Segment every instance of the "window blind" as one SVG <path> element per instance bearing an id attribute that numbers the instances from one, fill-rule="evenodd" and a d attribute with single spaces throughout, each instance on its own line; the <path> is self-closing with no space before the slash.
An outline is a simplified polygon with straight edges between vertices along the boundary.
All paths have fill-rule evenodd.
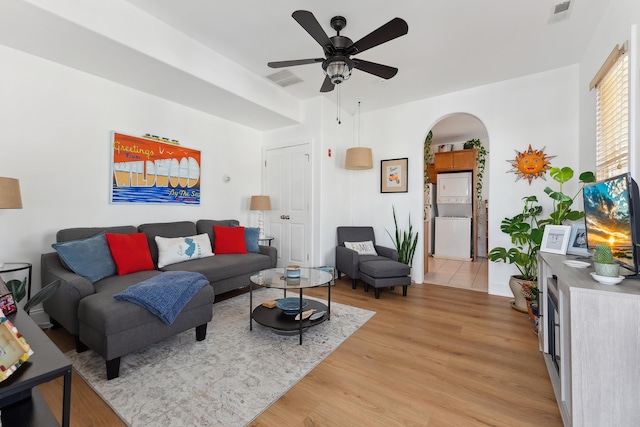
<path id="1" fill-rule="evenodd" d="M 596 179 L 601 180 L 627 172 L 629 167 L 629 105 L 628 82 L 628 55 L 623 51 L 619 51 L 620 53 L 614 62 L 610 63 L 610 69 L 606 71 L 599 81 L 595 85 L 597 93 L 597 124 L 596 155 Z"/>

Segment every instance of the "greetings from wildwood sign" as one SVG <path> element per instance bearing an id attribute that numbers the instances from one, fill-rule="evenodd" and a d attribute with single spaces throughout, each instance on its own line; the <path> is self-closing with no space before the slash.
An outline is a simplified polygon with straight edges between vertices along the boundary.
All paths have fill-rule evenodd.
<path id="1" fill-rule="evenodd" d="M 116 133 L 113 133 L 112 150 L 112 180 L 111 203 L 163 203 L 186 204 L 200 204 L 200 196 L 201 156 L 199 151 L 168 143 Z"/>

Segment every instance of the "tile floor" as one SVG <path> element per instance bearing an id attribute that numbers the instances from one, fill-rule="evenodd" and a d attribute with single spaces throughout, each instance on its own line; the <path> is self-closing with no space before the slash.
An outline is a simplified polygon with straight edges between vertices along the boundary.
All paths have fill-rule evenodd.
<path id="1" fill-rule="evenodd" d="M 429 257 L 429 268 L 424 278 L 425 282 L 435 284 L 474 290 L 484 292 L 488 292 L 488 262 L 486 258 L 480 258 L 476 261 L 463 261 Z"/>

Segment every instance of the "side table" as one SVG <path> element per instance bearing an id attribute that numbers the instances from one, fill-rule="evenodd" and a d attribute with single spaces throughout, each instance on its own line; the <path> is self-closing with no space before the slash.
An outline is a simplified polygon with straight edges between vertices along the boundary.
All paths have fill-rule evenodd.
<path id="1" fill-rule="evenodd" d="M 72 367 L 71 363 L 58 348 L 23 310 L 19 309 L 18 312 L 7 317 L 24 337 L 34 353 L 20 368 L 7 379 L 0 383 L 0 418 L 4 426 L 20 427 L 25 426 L 34 427 L 59 426 L 50 409 L 35 386 L 62 376 L 64 378 L 63 389 L 62 426 L 68 427 L 70 420 L 70 410 Z"/>
<path id="2" fill-rule="evenodd" d="M 266 236 L 265 237 L 259 238 L 258 237 L 258 242 L 261 243 L 267 243 L 269 247 L 270 245 L 271 247 L 271 243 L 274 239 L 274 237 Z"/>
<path id="3" fill-rule="evenodd" d="M 16 272 L 24 270 L 28 270 L 27 295 L 27 302 L 31 297 L 31 293 L 32 271 L 32 264 L 25 262 L 5 262 L 0 268 L 0 275 L 4 273 Z"/>

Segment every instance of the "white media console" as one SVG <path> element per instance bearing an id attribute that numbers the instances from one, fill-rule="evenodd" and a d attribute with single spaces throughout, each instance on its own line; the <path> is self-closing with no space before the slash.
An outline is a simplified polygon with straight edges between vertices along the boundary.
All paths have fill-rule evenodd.
<path id="1" fill-rule="evenodd" d="M 599 284 L 590 275 L 594 267 L 576 268 L 565 265 L 563 261 L 574 257 L 540 252 L 538 256 L 539 261 L 538 282 L 539 289 L 540 317 L 538 328 L 540 348 L 544 356 L 563 421 L 565 426 L 595 427 L 616 426 L 640 426 L 640 280 L 626 279 L 619 284 L 610 286 Z"/>

